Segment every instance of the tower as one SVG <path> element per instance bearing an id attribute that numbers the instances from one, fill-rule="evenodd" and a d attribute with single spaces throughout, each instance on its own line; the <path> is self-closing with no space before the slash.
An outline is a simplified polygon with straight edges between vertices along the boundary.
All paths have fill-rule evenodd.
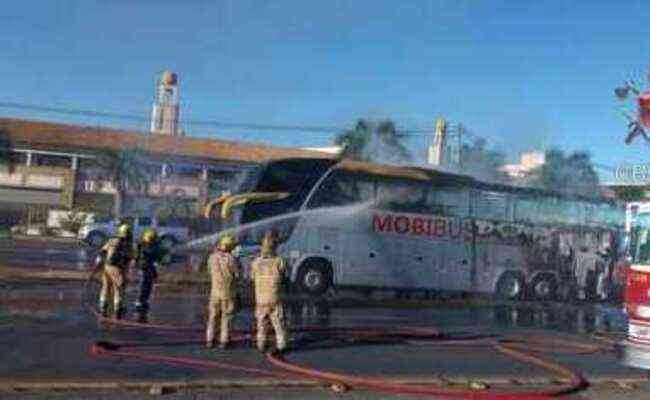
<path id="1" fill-rule="evenodd" d="M 436 128 L 433 140 L 428 150 L 428 163 L 433 165 L 444 166 L 448 163 L 447 156 L 447 123 L 443 118 L 439 118 L 436 122 Z"/>
<path id="2" fill-rule="evenodd" d="M 179 110 L 178 81 L 177 74 L 169 71 L 164 71 L 160 76 L 157 83 L 154 102 L 152 111 L 151 126 L 150 130 L 151 134 L 156 134 L 172 136 L 182 136 L 183 134 L 179 128 Z"/>

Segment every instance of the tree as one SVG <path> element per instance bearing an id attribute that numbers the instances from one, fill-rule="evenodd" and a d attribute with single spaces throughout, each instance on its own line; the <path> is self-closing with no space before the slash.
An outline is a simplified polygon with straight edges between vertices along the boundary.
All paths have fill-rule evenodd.
<path id="1" fill-rule="evenodd" d="M 471 144 L 462 144 L 460 154 L 460 163 L 459 168 L 460 172 L 472 175 L 482 180 L 491 181 L 503 181 L 503 173 L 498 169 L 505 163 L 505 157 L 503 153 L 495 150 L 488 149 L 486 140 L 480 137 Z"/>
<path id="2" fill-rule="evenodd" d="M 580 151 L 574 152 L 568 155 L 564 151 L 554 148 L 547 151 L 545 155 L 545 162 L 536 172 L 536 184 L 546 189 L 565 193 L 578 194 L 591 197 L 596 196 L 600 194 L 599 179 L 591 160 L 591 156 L 588 152 Z"/>
<path id="3" fill-rule="evenodd" d="M 390 120 L 384 120 L 377 123 L 363 119 L 359 119 L 353 129 L 346 130 L 338 134 L 334 141 L 334 143 L 343 147 L 340 157 L 346 159 L 352 159 L 364 161 L 371 161 L 393 163 L 397 163 L 411 160 L 411 155 L 404 142 L 407 136 L 396 131 L 395 124 Z"/>
<path id="4" fill-rule="evenodd" d="M 142 166 L 139 160 L 143 153 L 138 149 L 125 149 L 121 150 L 105 150 L 99 153 L 97 158 L 97 162 L 104 179 L 108 180 L 111 184 L 114 190 L 114 196 L 113 213 L 115 218 L 118 219 L 122 217 L 124 199 L 129 191 L 141 191 L 147 186 L 148 178 L 142 171 Z"/>

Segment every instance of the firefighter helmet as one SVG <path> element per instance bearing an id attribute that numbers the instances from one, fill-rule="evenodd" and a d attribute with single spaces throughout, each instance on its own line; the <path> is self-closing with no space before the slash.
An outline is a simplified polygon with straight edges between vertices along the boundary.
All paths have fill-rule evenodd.
<path id="1" fill-rule="evenodd" d="M 219 241 L 218 248 L 223 251 L 228 251 L 232 250 L 235 246 L 236 242 L 234 235 L 228 233 L 220 237 Z"/>
<path id="2" fill-rule="evenodd" d="M 155 241 L 157 235 L 155 229 L 151 228 L 147 228 L 143 233 L 142 237 L 142 241 L 145 243 L 151 243 Z"/>
<path id="3" fill-rule="evenodd" d="M 130 226 L 127 224 L 125 223 L 120 225 L 117 231 L 117 237 L 122 238 L 127 238 L 130 236 L 131 230 Z"/>

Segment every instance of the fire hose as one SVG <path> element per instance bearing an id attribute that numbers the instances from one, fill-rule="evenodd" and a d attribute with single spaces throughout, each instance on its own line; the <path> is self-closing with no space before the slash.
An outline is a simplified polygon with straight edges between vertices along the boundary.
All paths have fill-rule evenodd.
<path id="1" fill-rule="evenodd" d="M 343 373 L 337 373 L 297 364 L 287 360 L 283 355 L 267 354 L 267 360 L 281 371 L 249 367 L 236 364 L 198 358 L 145 353 L 128 349 L 147 345 L 142 343 L 121 343 L 97 342 L 92 346 L 91 351 L 93 355 L 126 357 L 152 362 L 203 369 L 215 368 L 283 379 L 303 377 L 329 384 L 337 384 L 342 386 L 396 394 L 408 394 L 427 395 L 437 397 L 474 399 L 481 400 L 536 399 L 549 398 L 578 391 L 589 385 L 582 375 L 560 364 L 543 359 L 537 353 L 558 353 L 589 354 L 604 350 L 606 346 L 563 341 L 554 342 L 544 337 L 534 337 L 520 338 L 511 336 L 488 340 L 486 343 L 498 352 L 515 360 L 537 366 L 557 376 L 563 383 L 547 389 L 510 391 L 502 390 L 487 390 L 479 391 L 471 389 L 450 388 L 432 384 L 410 384 L 387 379 L 366 377 Z M 359 327 L 303 327 L 291 331 L 295 333 L 320 333 L 332 338 L 367 340 L 386 338 L 398 338 L 410 340 L 418 343 L 429 342 L 435 344 L 453 344 L 455 340 L 449 340 L 437 331 L 429 329 L 390 329 Z M 179 331 L 201 331 L 197 328 L 186 328 L 170 325 L 141 323 L 133 321 L 106 319 L 91 307 L 91 312 L 102 322 L 125 327 L 154 329 L 168 332 Z M 233 331 L 233 342 L 243 341 L 250 331 Z M 476 340 L 470 339 L 460 342 L 468 344 Z M 189 343 L 203 344 L 202 340 Z M 189 344 L 186 341 L 176 344 Z"/>

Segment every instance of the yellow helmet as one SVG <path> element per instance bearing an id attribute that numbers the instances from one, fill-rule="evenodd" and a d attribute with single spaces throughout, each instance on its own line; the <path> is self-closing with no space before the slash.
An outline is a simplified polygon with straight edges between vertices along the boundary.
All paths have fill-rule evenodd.
<path id="1" fill-rule="evenodd" d="M 117 237 L 122 238 L 127 238 L 130 236 L 131 230 L 129 225 L 125 223 L 120 225 L 117 231 Z"/>
<path id="2" fill-rule="evenodd" d="M 267 232 L 264 237 L 261 244 L 261 255 L 264 256 L 270 256 L 274 254 L 275 250 L 275 235 L 271 232 Z"/>
<path id="3" fill-rule="evenodd" d="M 235 247 L 236 243 L 235 237 L 231 234 L 229 233 L 220 237 L 219 242 L 218 248 L 223 251 L 229 251 L 233 249 Z"/>
<path id="4" fill-rule="evenodd" d="M 145 243 L 151 243 L 155 241 L 157 235 L 155 229 L 151 228 L 147 228 L 143 233 L 142 237 L 142 241 Z"/>

